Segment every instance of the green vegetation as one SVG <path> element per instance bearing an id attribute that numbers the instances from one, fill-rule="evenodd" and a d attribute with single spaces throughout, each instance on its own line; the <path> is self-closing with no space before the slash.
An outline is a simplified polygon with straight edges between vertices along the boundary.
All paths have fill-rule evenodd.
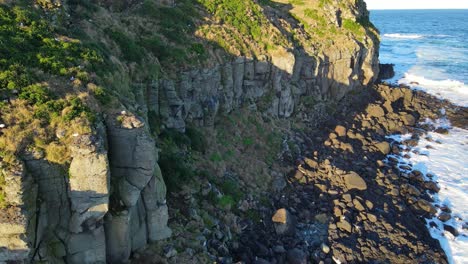
<path id="1" fill-rule="evenodd" d="M 226 23 L 238 29 L 241 34 L 248 36 L 252 36 L 254 40 L 262 40 L 262 25 L 266 24 L 266 20 L 258 5 L 256 5 L 254 1 L 248 0 L 197 0 L 208 9 L 208 11 Z"/>
<path id="2" fill-rule="evenodd" d="M 332 2 L 332 0 L 319 0 L 319 7 L 322 8 L 323 8 L 327 5 L 331 4 Z"/>
<path id="3" fill-rule="evenodd" d="M 122 54 L 123 58 L 128 61 L 139 62 L 143 59 L 144 55 L 144 50 L 131 38 L 124 33 L 116 29 L 108 28 L 110 29 L 105 30 L 106 34 L 118 45 Z"/>
<path id="4" fill-rule="evenodd" d="M 274 48 L 279 45 L 287 46 L 287 41 L 284 36 L 275 31 L 259 5 L 256 1 L 250 0 L 196 0 L 205 7 L 210 14 L 212 14 L 220 26 L 210 26 L 202 28 L 202 32 L 211 40 L 215 42 L 221 47 L 231 53 L 237 55 L 241 54 L 248 55 L 254 55 L 257 53 Z M 262 1 L 262 4 L 269 4 L 269 1 Z"/>
<path id="5" fill-rule="evenodd" d="M 193 163 L 193 151 L 200 152 L 205 151 L 205 144 L 203 136 L 199 131 L 190 126 L 185 134 L 178 131 L 171 129 L 164 130 L 159 136 L 160 141 L 158 145 L 162 150 L 159 161 L 159 163 L 163 176 L 169 192 L 176 191 L 183 185 L 188 183 L 202 172 L 195 171 Z"/>
<path id="6" fill-rule="evenodd" d="M 95 119 L 94 113 L 84 102 L 89 95 L 85 85 L 94 79 L 91 70 L 101 64 L 103 60 L 97 51 L 82 44 L 79 40 L 60 34 L 62 30 L 48 22 L 47 15 L 42 9 L 31 6 L 28 1 L 18 1 L 14 6 L 0 5 L 0 101 L 0 121 L 6 126 L 1 130 L 0 145 L 0 159 L 5 167 L 15 164 L 18 157 L 28 152 L 33 152 L 44 157 L 51 163 L 66 164 L 70 156 L 68 146 L 73 134 L 91 133 L 91 126 Z M 47 9 L 54 9 L 58 6 L 48 1 L 39 1 L 40 7 Z M 5 206 L 3 190 L 4 179 L 0 179 L 0 207 Z M 95 94 L 104 97 L 105 92 L 101 88 L 95 90 Z M 55 134 L 60 130 L 60 138 Z M 74 89 L 82 89 L 79 93 Z"/>
<path id="7" fill-rule="evenodd" d="M 358 36 L 362 36 L 364 33 L 362 29 L 362 25 L 350 19 L 344 19 L 342 24 L 343 28 L 347 29 L 348 30 L 354 34 Z"/>
<path id="8" fill-rule="evenodd" d="M 159 29 L 152 32 L 145 32 L 142 36 L 138 43 L 140 45 L 159 59 L 160 62 L 165 64 L 176 63 L 182 63 L 189 64 L 198 62 L 206 59 L 206 54 L 204 46 L 196 41 L 193 37 L 196 28 L 194 20 L 198 18 L 198 13 L 192 0 L 184 0 L 178 1 L 176 6 L 172 7 L 159 6 L 150 0 L 145 0 L 141 6 L 137 11 L 138 14 L 156 23 Z"/>

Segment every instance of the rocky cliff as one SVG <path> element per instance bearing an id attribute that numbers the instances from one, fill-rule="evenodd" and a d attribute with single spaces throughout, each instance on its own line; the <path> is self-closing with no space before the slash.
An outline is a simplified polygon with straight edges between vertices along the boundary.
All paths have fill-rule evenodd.
<path id="1" fill-rule="evenodd" d="M 56 30 L 55 41 L 63 44 L 63 48 L 73 45 L 74 39 L 63 37 L 73 27 L 80 28 L 81 42 L 103 51 L 104 64 L 113 65 L 103 73 L 91 66 L 103 62 L 98 60 L 69 70 L 54 70 L 54 64 L 31 79 L 46 78 L 48 90 L 56 96 L 34 97 L 27 92 L 33 88 L 26 85 L 11 88 L 8 82 L 0 92 L 7 102 L 0 114 L 1 194 L 4 196 L 0 215 L 0 261 L 45 261 L 51 263 L 116 263 L 128 261 L 132 253 L 148 244 L 171 236 L 164 178 L 158 163 L 159 132 L 173 129 L 184 132 L 189 124 L 200 127 L 213 127 L 220 115 L 228 115 L 245 107 L 273 120 L 300 116 L 301 121 L 314 128 L 327 113 L 322 110 L 328 104 L 339 102 L 348 92 L 372 85 L 378 74 L 378 34 L 369 21 L 364 1 L 103 1 L 98 4 L 76 1 L 33 1 L 25 6 Z M 190 31 L 182 29 L 188 40 L 198 42 L 191 45 L 188 59 L 203 53 L 203 58 L 191 64 L 177 62 L 175 59 L 180 50 L 189 49 L 170 33 L 162 37 L 167 46 L 147 45 L 144 36 L 141 42 L 134 42 L 138 34 L 154 34 L 178 29 L 164 24 L 165 14 L 198 28 Z M 23 105 L 40 129 L 16 142 L 14 136 L 28 125 L 20 125 L 21 118 L 16 114 Z M 36 22 L 26 21 L 16 11 L 24 6 L 11 2 L 2 7 L 3 16 L 16 17 L 12 27 L 28 27 Z M 57 115 L 65 118 L 62 124 L 54 115 L 42 120 L 37 114 L 43 102 L 61 102 Z M 180 8 L 190 6 L 197 15 L 187 23 Z M 237 3 L 243 18 L 230 19 L 231 3 Z M 89 111 L 96 114 L 89 122 L 84 121 Z M 44 52 L 36 56 L 44 59 L 39 62 L 48 65 Z M 172 52 L 168 56 L 160 53 L 166 48 Z M 103 95 L 107 88 L 111 103 Z M 104 93 L 94 83 L 104 86 Z M 59 52 L 49 57 L 52 61 Z M 179 50 L 170 50 L 171 44 Z"/>

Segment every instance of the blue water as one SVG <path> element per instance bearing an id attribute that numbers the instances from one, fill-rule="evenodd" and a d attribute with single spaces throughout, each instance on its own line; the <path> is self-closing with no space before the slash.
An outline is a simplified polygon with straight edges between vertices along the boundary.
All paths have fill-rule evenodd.
<path id="1" fill-rule="evenodd" d="M 468 10 L 373 10 L 371 14 L 371 20 L 381 32 L 381 39 L 380 62 L 395 64 L 396 76 L 388 82 L 409 84 L 413 89 L 421 89 L 436 96 L 447 99 L 458 105 L 468 106 Z M 441 189 L 439 193 L 433 196 L 436 206 L 448 206 L 452 211 L 452 219 L 444 223 L 435 218 L 427 220 L 429 230 L 432 236 L 440 241 L 441 245 L 448 257 L 449 263 L 468 264 L 468 196 L 468 130 L 457 128 L 452 128 L 447 136 L 431 132 L 427 134 L 432 140 L 422 139 L 416 147 L 417 153 L 408 150 L 407 154 L 409 158 L 404 162 L 411 162 L 416 168 L 424 173 L 431 173 Z M 459 231 L 460 235 L 456 237 L 444 231 L 443 224 L 450 225 Z M 450 127 L 446 119 L 429 121 L 437 126 L 441 124 Z M 432 144 L 433 140 L 441 141 L 441 144 Z M 429 222 L 436 223 L 436 227 L 430 227 Z"/>
<path id="2" fill-rule="evenodd" d="M 422 85 L 427 82 L 426 91 L 446 98 L 462 105 L 468 105 L 468 49 L 468 10 L 372 10 L 371 15 L 371 20 L 381 32 L 381 40 L 380 59 L 381 63 L 395 63 L 396 77 L 390 81 L 397 82 L 416 82 Z M 437 85 L 442 86 L 438 92 Z"/>

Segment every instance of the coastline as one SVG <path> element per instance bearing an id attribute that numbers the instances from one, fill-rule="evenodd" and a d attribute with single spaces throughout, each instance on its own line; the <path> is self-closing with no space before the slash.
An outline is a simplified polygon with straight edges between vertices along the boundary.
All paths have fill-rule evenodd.
<path id="1" fill-rule="evenodd" d="M 467 127 L 468 109 L 437 98 L 425 92 L 413 90 L 408 87 L 377 84 L 357 92 L 353 92 L 338 104 L 336 114 L 322 124 L 321 129 L 301 130 L 293 129 L 289 136 L 291 143 L 282 153 L 282 165 L 291 171 L 285 178 L 287 184 L 271 194 L 266 203 L 257 206 L 249 212 L 258 220 L 245 219 L 240 222 L 241 233 L 236 235 L 228 249 L 222 246 L 222 241 L 231 235 L 217 235 L 205 242 L 212 261 L 223 263 L 352 263 L 448 263 L 447 256 L 438 240 L 432 237 L 427 226 L 427 220 L 437 216 L 438 208 L 434 206 L 431 196 L 440 190 L 437 184 L 424 178 L 421 172 L 413 169 L 411 164 L 400 165 L 398 156 L 403 156 L 405 148 L 415 146 L 428 131 L 448 132 L 419 122 L 428 118 L 435 120 L 443 116 L 439 109 L 446 108 L 445 114 L 455 126 Z M 134 258 L 131 263 L 153 263 L 146 260 L 154 259 L 174 263 L 184 259 L 191 260 L 193 256 L 184 252 L 174 258 L 159 245 L 160 251 L 153 248 L 141 251 Z M 390 136 L 412 133 L 412 136 L 403 142 L 404 147 Z M 224 252 L 223 257 L 215 257 L 220 250 Z M 173 244 L 178 244 L 178 239 L 174 238 Z M 302 153 L 299 157 L 293 153 Z"/>
<path id="2" fill-rule="evenodd" d="M 291 220 L 295 225 L 295 232 L 286 235 L 278 233 L 277 223 L 269 221 L 248 229 L 239 240 L 246 241 L 232 251 L 237 253 L 237 259 L 247 261 L 263 256 L 254 251 L 263 248 L 294 248 L 287 251 L 286 259 L 292 263 L 311 252 L 310 257 L 318 263 L 345 263 L 383 261 L 394 263 L 447 263 L 447 257 L 438 241 L 430 236 L 426 221 L 436 216 L 438 209 L 434 205 L 430 194 L 438 193 L 439 189 L 436 183 L 425 179 L 420 171 L 413 170 L 411 164 L 402 165 L 390 155 L 403 156 L 403 149 L 398 142 L 391 139 L 390 135 L 411 133 L 412 137 L 402 143 L 407 147 L 413 147 L 428 131 L 448 132 L 419 122 L 427 118 L 435 120 L 442 117 L 441 108 L 446 108 L 445 113 L 454 126 L 467 127 L 467 109 L 452 104 L 446 100 L 442 100 L 422 91 L 415 91 L 403 86 L 397 88 L 379 84 L 356 95 L 340 105 L 340 114 L 328 121 L 318 134 L 298 136 L 298 146 L 304 141 L 313 155 L 296 160 L 297 170 L 289 175 L 289 185 L 283 195 L 274 197 L 274 208 L 283 208 L 292 215 Z M 309 237 L 307 232 L 316 234 L 315 238 Z M 267 260 L 272 256 L 262 253 Z M 244 252 L 250 252 L 250 257 Z"/>

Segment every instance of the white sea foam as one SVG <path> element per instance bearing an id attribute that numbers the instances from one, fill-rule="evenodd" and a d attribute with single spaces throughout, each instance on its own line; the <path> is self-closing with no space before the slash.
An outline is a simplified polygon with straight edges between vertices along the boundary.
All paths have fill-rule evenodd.
<path id="1" fill-rule="evenodd" d="M 407 34 L 394 33 L 390 34 L 384 34 L 383 36 L 387 38 L 400 39 L 419 39 L 424 37 L 423 35 L 415 34 Z"/>
<path id="2" fill-rule="evenodd" d="M 413 88 L 423 90 L 433 95 L 447 99 L 453 103 L 462 106 L 468 106 L 468 86 L 462 82 L 455 80 L 433 80 L 414 74 L 409 73 L 405 73 L 404 77 L 398 81 L 401 84 L 405 84 L 409 85 Z"/>
<path id="3" fill-rule="evenodd" d="M 400 158 L 400 162 L 405 163 L 412 163 L 414 169 L 421 171 L 425 176 L 429 173 L 435 176 L 430 180 L 437 182 L 441 191 L 433 196 L 436 206 L 448 206 L 452 212 L 452 218 L 444 224 L 455 227 L 460 233 L 456 238 L 450 232 L 444 231 L 443 223 L 435 217 L 427 220 L 427 225 L 432 237 L 439 240 L 448 257 L 449 263 L 457 264 L 468 263 L 468 231 L 462 227 L 468 224 L 468 177 L 468 162 L 468 131 L 460 128 L 451 128 L 449 135 L 444 135 L 430 132 L 425 138 L 421 138 L 418 144 L 413 150 L 418 150 L 416 153 L 410 150 L 406 152 L 410 157 L 409 159 Z M 451 125 L 445 120 L 439 120 L 433 125 L 443 127 L 448 127 Z M 401 136 L 392 136 L 396 141 L 407 139 L 408 135 Z M 434 223 L 437 226 L 431 227 L 430 222 Z"/>

